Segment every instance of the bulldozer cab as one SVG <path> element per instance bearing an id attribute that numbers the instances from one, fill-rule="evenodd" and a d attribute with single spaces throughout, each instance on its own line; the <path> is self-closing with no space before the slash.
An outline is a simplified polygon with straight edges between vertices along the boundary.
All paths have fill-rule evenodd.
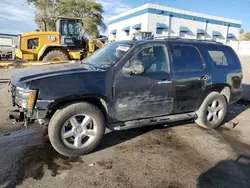
<path id="1" fill-rule="evenodd" d="M 62 45 L 66 45 L 70 50 L 81 50 L 83 46 L 82 42 L 81 31 L 82 26 L 82 22 L 80 18 L 74 18 L 58 17 L 56 21 L 56 31 L 60 33 L 61 37 L 61 43 Z"/>

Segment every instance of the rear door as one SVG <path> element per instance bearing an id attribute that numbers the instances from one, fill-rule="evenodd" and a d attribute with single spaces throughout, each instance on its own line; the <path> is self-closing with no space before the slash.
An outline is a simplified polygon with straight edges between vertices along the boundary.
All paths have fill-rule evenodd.
<path id="1" fill-rule="evenodd" d="M 191 44 L 183 44 L 179 43 L 170 45 L 171 47 L 171 51 L 172 61 L 174 69 L 174 73 L 175 95 L 175 100 L 174 113 L 180 113 L 191 112 L 197 110 L 199 106 L 201 96 L 203 96 L 204 90 L 206 85 L 211 82 L 210 75 L 208 69 L 209 69 L 204 60 L 202 56 L 198 47 Z"/>

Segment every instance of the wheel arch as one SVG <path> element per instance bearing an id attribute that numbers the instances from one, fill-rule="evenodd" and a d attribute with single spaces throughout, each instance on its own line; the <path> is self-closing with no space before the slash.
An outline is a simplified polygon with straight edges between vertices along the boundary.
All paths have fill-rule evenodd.
<path id="1" fill-rule="evenodd" d="M 42 59 L 49 51 L 56 50 L 56 49 L 64 51 L 67 56 L 69 55 L 66 53 L 68 49 L 66 45 L 54 44 L 50 44 L 52 45 L 45 45 L 40 49 L 38 53 L 37 58 L 39 61 L 42 60 Z"/>
<path id="2" fill-rule="evenodd" d="M 201 99 L 199 102 L 199 106 L 200 106 L 206 97 L 212 92 L 217 92 L 222 94 L 225 98 L 227 102 L 228 103 L 229 103 L 231 95 L 231 86 L 228 84 L 213 84 L 209 86 L 204 90 L 203 98 L 202 96 Z"/>
<path id="3" fill-rule="evenodd" d="M 48 111 L 47 115 L 50 119 L 56 111 L 65 107 L 69 105 L 69 104 L 83 102 L 87 102 L 94 105 L 95 106 L 102 112 L 104 116 L 106 121 L 108 120 L 108 114 L 111 114 L 112 112 L 110 104 L 105 96 L 97 95 L 87 95 L 89 96 L 78 97 L 74 97 L 76 96 L 62 98 L 55 101 L 51 104 L 48 107 Z"/>

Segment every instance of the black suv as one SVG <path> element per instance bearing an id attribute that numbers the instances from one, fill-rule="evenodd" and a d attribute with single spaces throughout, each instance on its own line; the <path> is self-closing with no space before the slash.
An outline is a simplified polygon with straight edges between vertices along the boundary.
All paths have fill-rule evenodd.
<path id="1" fill-rule="evenodd" d="M 82 61 L 74 64 L 57 64 L 28 69 L 18 72 L 13 76 L 10 86 L 14 105 L 18 108 L 11 113 L 11 117 L 27 122 L 36 120 L 41 124 L 48 125 L 49 138 L 54 148 L 63 155 L 70 156 L 82 155 L 91 152 L 101 141 L 107 127 L 112 130 L 123 130 L 138 127 L 182 120 L 194 119 L 197 124 L 207 129 L 217 128 L 223 121 L 227 112 L 227 105 L 240 99 L 242 92 L 242 68 L 239 60 L 234 50 L 230 47 L 216 42 L 179 39 L 124 41 L 110 43 Z"/>

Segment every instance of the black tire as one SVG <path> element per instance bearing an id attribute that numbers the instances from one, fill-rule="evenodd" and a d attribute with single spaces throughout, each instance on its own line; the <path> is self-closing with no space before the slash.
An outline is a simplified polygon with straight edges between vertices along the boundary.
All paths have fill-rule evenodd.
<path id="1" fill-rule="evenodd" d="M 207 96 L 201 105 L 199 109 L 196 113 L 197 115 L 197 119 L 195 120 L 196 124 L 197 124 L 206 129 L 214 129 L 221 125 L 225 118 L 227 113 L 227 102 L 224 96 L 221 94 L 217 92 L 212 92 Z M 217 107 L 213 107 L 212 104 L 214 101 L 218 101 L 215 103 L 219 105 Z M 214 120 L 214 115 L 217 116 L 217 121 L 216 118 Z M 221 108 L 220 112 L 216 110 L 219 109 Z M 212 118 L 211 116 L 212 114 Z"/>
<path id="2" fill-rule="evenodd" d="M 67 55 L 61 50 L 54 50 L 50 51 L 43 57 L 42 61 L 68 61 L 69 59 Z"/>
<path id="3" fill-rule="evenodd" d="M 61 154 L 65 156 L 69 156 L 70 157 L 84 155 L 89 153 L 95 149 L 100 143 L 103 137 L 105 130 L 105 120 L 102 112 L 95 106 L 89 103 L 85 102 L 80 102 L 82 103 L 75 103 L 58 110 L 52 117 L 48 127 L 48 132 L 50 141 L 55 150 Z M 95 121 L 96 129 L 97 131 L 94 140 L 86 147 L 78 149 L 77 148 L 73 149 L 65 145 L 62 139 L 61 135 L 61 131 L 64 124 L 73 116 L 82 113 L 92 117 Z"/>

